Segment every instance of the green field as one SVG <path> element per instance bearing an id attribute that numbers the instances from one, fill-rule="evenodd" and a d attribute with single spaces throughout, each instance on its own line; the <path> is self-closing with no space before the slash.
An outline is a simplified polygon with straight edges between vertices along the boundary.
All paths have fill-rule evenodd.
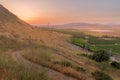
<path id="1" fill-rule="evenodd" d="M 72 35 L 71 39 L 71 43 L 72 43 L 83 48 L 84 48 L 85 44 L 85 36 L 89 37 L 88 38 L 88 49 L 91 51 L 95 52 L 102 49 L 103 50 L 110 51 L 108 50 L 112 49 L 112 52 L 118 54 L 120 53 L 120 38 L 116 37 L 102 36 L 104 37 L 97 37 L 89 35 L 85 35 L 85 34 L 77 30 L 67 29 L 59 29 L 55 30 L 55 31 L 63 33 Z"/>

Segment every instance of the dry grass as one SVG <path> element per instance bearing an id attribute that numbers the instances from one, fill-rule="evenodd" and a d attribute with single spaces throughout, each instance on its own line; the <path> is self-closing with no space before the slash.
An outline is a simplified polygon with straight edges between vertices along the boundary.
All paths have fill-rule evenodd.
<path id="1" fill-rule="evenodd" d="M 101 67 L 107 67 L 106 70 L 103 71 L 108 74 L 115 80 L 119 80 L 120 78 L 120 71 L 114 69 L 109 66 L 104 66 L 104 64 L 100 64 L 93 61 L 87 58 L 81 57 L 77 57 L 79 56 L 75 55 L 84 51 L 77 49 L 74 47 L 69 43 L 68 42 L 70 35 L 68 35 L 51 31 L 44 30 L 39 28 L 33 27 L 30 25 L 24 22 L 19 19 L 14 15 L 4 8 L 0 9 L 0 10 L 0 34 L 1 35 L 6 36 L 9 38 L 16 39 L 23 41 L 29 41 L 28 44 L 30 46 L 27 46 L 28 50 L 28 51 L 23 54 L 24 57 L 34 62 L 50 68 L 60 72 L 66 75 L 68 75 L 74 77 L 78 79 L 82 79 L 86 78 L 86 80 L 93 80 L 93 75 L 92 77 L 91 72 L 93 72 L 96 70 L 102 70 Z M 5 79 L 9 78 L 9 80 L 33 80 L 37 79 L 40 80 L 40 74 L 35 72 L 32 70 L 27 70 L 22 66 L 21 66 L 14 62 L 12 58 L 11 59 L 9 54 L 0 54 L 0 73 L 4 73 L 0 75 L 0 76 L 3 80 L 7 80 Z M 88 72 L 86 73 L 76 71 L 73 67 L 66 67 L 59 64 L 54 64 L 55 60 L 56 61 L 60 62 L 64 60 L 71 61 L 72 65 L 82 67 L 86 69 L 87 69 Z M 39 45 L 38 52 L 35 48 L 33 43 L 32 45 L 31 42 L 40 42 L 49 47 L 43 47 L 42 45 L 42 49 Z M 95 33 L 89 33 L 92 34 L 97 34 Z M 61 53 L 59 54 L 59 56 L 57 52 Z M 3 11 L 1 11 L 1 10 L 5 10 Z M 6 76 L 9 75 L 8 77 Z M 118 32 L 117 34 L 119 34 Z M 18 48 L 17 50 L 19 50 Z"/>
<path id="2" fill-rule="evenodd" d="M 67 67 L 62 65 L 63 64 L 59 64 L 60 63 L 64 60 L 68 60 L 66 59 L 65 58 L 61 56 L 56 54 L 58 52 L 53 50 L 55 49 L 53 49 L 46 47 L 41 46 L 41 47 L 36 48 L 38 49 L 29 50 L 29 49 L 23 53 L 23 56 L 27 59 L 31 61 L 41 65 L 55 70 L 69 76 L 82 80 L 84 80 L 85 76 L 84 77 L 81 73 L 83 72 L 78 72 L 78 71 L 71 67 Z M 57 63 L 54 62 L 58 62 L 58 65 Z"/>

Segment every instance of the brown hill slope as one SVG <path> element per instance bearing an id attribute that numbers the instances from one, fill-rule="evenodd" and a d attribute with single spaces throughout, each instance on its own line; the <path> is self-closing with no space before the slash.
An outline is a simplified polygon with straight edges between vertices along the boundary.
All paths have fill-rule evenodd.
<path id="1" fill-rule="evenodd" d="M 33 27 L 30 25 L 21 20 L 16 16 L 13 14 L 8 10 L 1 5 L 0 6 L 0 35 L 2 35 L 6 36 L 10 38 L 13 38 L 21 40 L 29 40 L 27 39 L 40 43 L 38 42 L 42 42 L 45 46 L 49 46 L 52 51 L 54 49 L 52 48 L 59 50 L 59 52 L 63 54 L 64 53 L 66 53 L 70 55 L 71 54 L 77 51 L 68 43 L 67 44 L 67 40 L 65 39 L 67 35 L 62 34 L 55 32 L 44 30 L 39 28 Z M 13 61 L 13 60 L 19 64 L 21 62 L 22 58 L 20 58 L 20 62 L 17 62 L 15 58 L 14 60 L 14 55 L 8 55 L 7 53 L 7 56 L 10 56 L 11 61 Z M 42 50 L 45 51 L 47 51 L 47 48 L 45 49 L 41 49 L 40 53 L 41 52 L 42 54 Z M 61 57 L 63 56 L 58 55 L 56 56 L 55 57 L 59 56 L 58 57 L 62 58 Z M 59 75 L 58 77 L 62 78 L 61 75 L 57 74 Z M 5 60 L 9 58 L 4 57 Z M 61 80 L 65 80 L 64 78 L 62 79 L 58 79 Z M 56 55 L 57 51 L 55 49 L 56 53 L 54 53 Z M 19 60 L 16 56 L 15 54 L 15 57 Z M 57 76 L 55 74 L 54 77 L 53 78 Z M 37 54 L 35 52 L 35 55 L 33 57 Z M 64 74 L 63 72 L 60 74 Z M 8 59 L 7 62 L 8 60 L 10 64 L 10 62 Z M 12 45 L 14 43 L 13 41 Z M 10 46 L 12 46 L 11 43 Z M 34 47 L 30 48 L 33 49 L 33 48 Z M 53 52 L 51 53 L 52 55 L 53 53 Z M 26 66 L 29 67 L 29 66 L 30 65 Z M 55 73 L 51 74 L 53 75 Z M 26 60 L 28 61 L 27 58 Z M 22 66 L 21 63 L 20 65 Z M 19 79 L 14 79 L 17 80 Z M 68 79 L 71 80 L 73 79 Z M 40 55 L 39 57 L 41 57 Z M 45 59 L 44 61 L 46 61 Z M 65 77 L 67 77 L 66 75 Z M 1 80 L 1 76 L 0 79 Z M 57 80 L 56 78 L 55 80 Z M 64 59 L 64 56 L 63 57 Z"/>
<path id="2" fill-rule="evenodd" d="M 16 16 L 9 11 L 1 5 L 0 6 L 0 35 L 2 35 L 6 36 L 10 38 L 16 38 L 20 40 L 25 40 L 29 39 L 37 42 L 41 42 L 50 47 L 50 51 L 49 48 L 44 48 L 42 47 L 35 49 L 37 47 L 33 48 L 36 50 L 31 50 L 31 47 L 27 52 L 27 50 L 23 53 L 24 59 L 31 60 L 29 61 L 35 63 L 39 64 L 38 63 L 43 65 L 42 61 L 41 59 L 42 59 L 42 55 L 44 57 L 42 53 L 46 53 L 47 55 L 47 51 L 49 53 L 46 60 L 46 57 L 43 61 L 47 61 L 44 64 L 44 66 L 50 67 L 50 68 L 58 71 L 62 73 L 64 73 L 70 76 L 76 77 L 77 78 L 82 76 L 82 75 L 86 77 L 86 80 L 93 80 L 93 75 L 92 77 L 91 72 L 93 72 L 96 70 L 100 70 L 104 68 L 105 66 L 106 70 L 105 72 L 107 73 L 114 78 L 116 79 L 114 80 L 119 80 L 119 72 L 112 68 L 113 69 L 109 69 L 108 65 L 107 67 L 103 64 L 99 64 L 89 59 L 78 55 L 82 49 L 72 45 L 67 42 L 66 38 L 69 38 L 69 35 L 61 34 L 56 32 L 44 30 L 39 28 L 33 27 L 30 25 L 21 20 Z M 5 59 L 6 62 L 10 64 L 11 64 L 10 61 L 14 62 L 12 61 L 11 56 L 10 54 L 6 54 L 6 56 L 2 59 Z M 66 60 L 71 62 L 73 65 L 73 67 L 63 67 L 64 63 L 66 64 Z M 86 71 L 85 73 L 75 69 L 74 68 L 85 70 L 83 69 L 84 67 Z M 49 54 L 54 54 L 54 56 L 50 57 L 51 60 L 48 59 Z M 53 51 L 52 51 L 51 47 L 52 48 L 58 49 Z M 17 55 L 13 53 L 13 57 Z M 11 60 L 8 59 L 8 56 L 10 56 L 10 59 Z M 3 56 L 0 56 L 0 60 L 1 58 Z M 59 54 L 58 52 L 57 50 L 59 50 Z M 40 52 L 41 50 L 41 53 L 38 53 Z M 67 62 L 68 64 L 70 63 L 68 62 Z M 20 60 L 21 62 L 21 57 Z M 60 64 L 62 63 L 63 65 Z M 113 72 L 115 73 L 110 73 Z M 61 79 L 64 80 L 66 79 Z M 5 72 L 7 72 L 6 70 Z M 11 80 L 13 80 L 12 78 Z M 17 80 L 16 78 L 15 80 Z M 18 59 L 19 61 L 19 58 Z M 55 61 L 57 62 L 54 62 Z"/>
<path id="3" fill-rule="evenodd" d="M 40 41 L 49 46 L 51 46 L 55 48 L 59 48 L 59 49 L 64 51 L 65 53 L 66 51 L 66 50 L 70 52 L 74 52 L 75 51 L 70 44 L 68 44 L 64 38 L 65 37 L 69 35 L 67 35 L 58 33 L 44 30 L 39 28 L 35 28 L 21 20 L 16 16 L 13 14 L 8 10 L 1 5 L 0 6 L 0 35 L 5 35 L 9 37 L 15 37 L 21 39 L 21 40 L 30 39 L 37 41 Z"/>

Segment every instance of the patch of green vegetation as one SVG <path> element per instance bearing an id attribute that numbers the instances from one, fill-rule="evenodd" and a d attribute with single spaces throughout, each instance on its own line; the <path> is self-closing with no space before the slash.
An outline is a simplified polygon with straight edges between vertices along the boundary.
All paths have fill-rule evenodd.
<path id="1" fill-rule="evenodd" d="M 111 63 L 111 66 L 115 68 L 120 69 L 120 63 L 119 63 L 115 61 Z"/>
<path id="2" fill-rule="evenodd" d="M 71 43 L 81 47 L 82 47 L 83 49 L 85 44 L 84 39 L 78 38 L 71 38 Z"/>
<path id="3" fill-rule="evenodd" d="M 69 61 L 63 60 L 65 61 L 62 61 L 58 62 L 60 61 L 55 61 L 54 64 L 56 64 L 60 65 L 64 67 L 68 67 L 73 69 L 79 72 L 86 72 L 87 70 L 82 67 L 75 65 L 74 65 Z"/>
<path id="4" fill-rule="evenodd" d="M 96 45 L 96 47 L 100 49 L 110 51 L 108 50 L 112 49 L 113 53 L 120 53 L 120 45 Z"/>
<path id="5" fill-rule="evenodd" d="M 76 55 L 81 56 L 87 57 L 89 56 L 85 53 L 81 53 Z"/>
<path id="6" fill-rule="evenodd" d="M 99 48 L 94 45 L 89 45 L 88 48 L 88 50 L 92 52 L 96 52 L 99 51 Z"/>
<path id="7" fill-rule="evenodd" d="M 100 38 L 97 37 L 93 38 L 95 37 L 90 37 L 89 40 L 90 45 L 91 44 L 98 45 L 102 45 L 100 44 L 105 45 L 113 45 L 117 43 L 118 44 L 120 44 L 120 40 L 119 39 L 115 39 L 107 40 Z"/>
<path id="8" fill-rule="evenodd" d="M 67 67 L 72 67 L 73 66 L 71 62 L 67 61 L 62 61 L 61 64 L 62 66 Z"/>
<path id="9" fill-rule="evenodd" d="M 108 71 L 111 69 L 109 62 L 103 62 L 99 64 L 98 63 L 100 70 L 105 71 L 109 70 Z"/>
<path id="10" fill-rule="evenodd" d="M 76 54 L 79 56 L 87 57 L 87 58 L 95 60 L 95 61 L 100 62 L 109 61 L 110 59 L 110 55 L 108 54 L 109 53 L 103 50 L 101 50 L 97 51 L 97 52 L 90 55 L 90 54 L 81 53 L 83 54 Z"/>
<path id="11" fill-rule="evenodd" d="M 78 56 L 82 56 L 87 58 L 92 59 L 92 53 L 91 55 L 86 53 L 81 53 L 83 54 L 77 54 Z"/>
<path id="12" fill-rule="evenodd" d="M 106 51 L 102 50 L 98 51 L 98 52 L 93 54 L 92 57 L 92 59 L 98 62 L 109 61 L 110 57 L 110 56 Z"/>
<path id="13" fill-rule="evenodd" d="M 99 71 L 96 71 L 93 73 L 92 74 L 96 80 L 113 80 L 110 76 L 104 73 Z"/>
<path id="14" fill-rule="evenodd" d="M 89 36 L 88 41 L 88 50 L 92 52 L 96 52 L 100 50 L 104 50 L 109 51 L 111 49 L 114 51 L 111 53 L 120 53 L 120 39 L 119 38 L 117 39 L 109 40 L 105 40 L 97 37 L 91 36 Z M 71 43 L 81 47 L 84 48 L 85 44 L 84 38 L 79 37 L 75 37 L 75 36 L 71 38 Z"/>

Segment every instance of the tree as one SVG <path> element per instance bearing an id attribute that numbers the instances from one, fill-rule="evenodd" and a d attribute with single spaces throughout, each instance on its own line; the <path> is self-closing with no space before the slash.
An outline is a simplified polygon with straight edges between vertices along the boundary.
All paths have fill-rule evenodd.
<path id="1" fill-rule="evenodd" d="M 102 50 L 98 51 L 98 52 L 93 54 L 92 59 L 96 60 L 98 62 L 109 61 L 110 57 L 108 53 L 104 50 Z"/>

